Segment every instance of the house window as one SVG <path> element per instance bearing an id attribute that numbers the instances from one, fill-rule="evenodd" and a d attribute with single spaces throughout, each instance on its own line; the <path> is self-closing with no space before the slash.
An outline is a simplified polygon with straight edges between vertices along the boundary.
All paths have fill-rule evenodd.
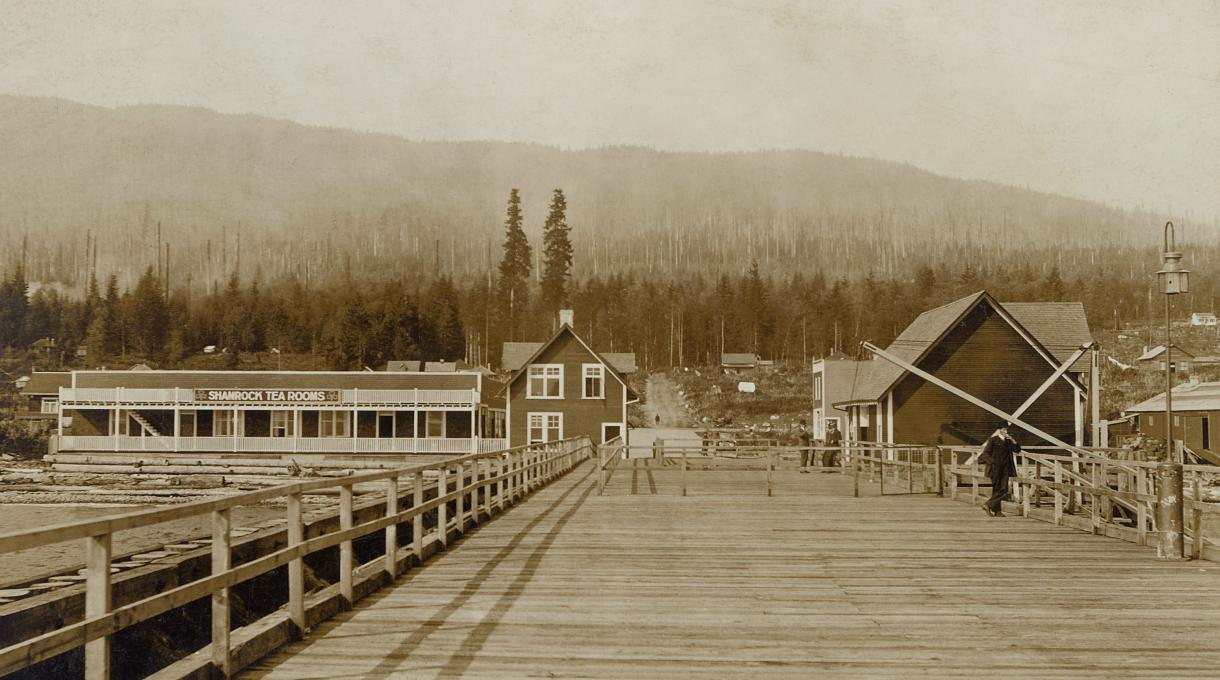
<path id="1" fill-rule="evenodd" d="M 559 440 L 563 438 L 563 418 L 561 413 L 530 413 L 528 417 L 529 428 L 528 443 L 532 444 Z"/>
<path id="2" fill-rule="evenodd" d="M 235 413 L 232 411 L 216 411 L 214 414 L 214 421 L 213 432 L 214 436 L 234 436 L 235 431 L 234 428 Z"/>
<path id="3" fill-rule="evenodd" d="M 41 413 L 48 414 L 59 413 L 59 403 L 57 398 L 48 398 L 41 401 Z"/>
<path id="4" fill-rule="evenodd" d="M 600 364 L 584 364 L 582 372 L 583 376 L 582 386 L 583 384 L 582 398 L 589 399 L 604 399 L 604 367 Z"/>
<path id="5" fill-rule="evenodd" d="M 446 436 L 445 425 L 445 412 L 441 411 L 428 411 L 426 414 L 426 437 L 433 438 L 442 438 Z"/>
<path id="6" fill-rule="evenodd" d="M 814 377 L 814 389 L 815 393 L 814 395 L 815 401 L 821 401 L 823 397 L 823 376 L 819 374 Z"/>
<path id="7" fill-rule="evenodd" d="M 319 411 L 319 437 L 350 437 L 350 412 L 346 411 Z"/>
<path id="8" fill-rule="evenodd" d="M 294 436 L 294 415 L 292 411 L 282 410 L 273 410 L 271 413 L 271 420 L 270 433 L 271 437 L 287 438 Z"/>
<path id="9" fill-rule="evenodd" d="M 527 398 L 546 399 L 563 399 L 563 366 L 559 364 L 539 364 L 529 366 L 528 394 Z"/>

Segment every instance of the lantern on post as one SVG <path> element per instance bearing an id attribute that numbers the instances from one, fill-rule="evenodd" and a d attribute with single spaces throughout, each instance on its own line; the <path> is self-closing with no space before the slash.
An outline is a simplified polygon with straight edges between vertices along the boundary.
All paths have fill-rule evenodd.
<path id="1" fill-rule="evenodd" d="M 1189 291 L 1189 271 L 1181 267 L 1182 254 L 1176 250 L 1174 226 L 1171 222 L 1166 222 L 1163 234 L 1163 268 L 1157 272 L 1161 292 L 1165 294 L 1165 328 L 1166 332 L 1164 349 L 1166 377 L 1165 405 L 1166 409 L 1165 442 L 1166 459 L 1157 466 L 1157 478 L 1158 557 L 1165 559 L 1184 559 L 1184 517 L 1182 501 L 1184 452 L 1175 452 L 1173 444 L 1172 388 L 1173 376 L 1171 329 L 1171 300 L 1173 295 Z"/>

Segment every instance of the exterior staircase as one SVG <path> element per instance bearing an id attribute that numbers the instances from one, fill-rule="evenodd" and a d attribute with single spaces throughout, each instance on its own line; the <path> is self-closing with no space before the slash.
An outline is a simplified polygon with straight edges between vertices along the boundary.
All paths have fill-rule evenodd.
<path id="1" fill-rule="evenodd" d="M 152 423 L 151 423 L 141 414 L 138 411 L 132 410 L 127 412 L 129 413 L 130 417 L 141 425 L 146 436 L 160 437 L 163 436 Z"/>

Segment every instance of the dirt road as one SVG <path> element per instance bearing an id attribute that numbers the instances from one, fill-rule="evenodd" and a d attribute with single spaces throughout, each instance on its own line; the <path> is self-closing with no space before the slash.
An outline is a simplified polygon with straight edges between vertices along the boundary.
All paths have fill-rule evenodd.
<path id="1" fill-rule="evenodd" d="M 666 374 L 657 372 L 650 375 L 646 384 L 646 401 L 644 408 L 646 419 L 646 427 L 688 428 L 691 424 L 689 415 L 678 392 L 678 388 L 669 378 Z M 661 419 L 658 425 L 657 416 Z"/>

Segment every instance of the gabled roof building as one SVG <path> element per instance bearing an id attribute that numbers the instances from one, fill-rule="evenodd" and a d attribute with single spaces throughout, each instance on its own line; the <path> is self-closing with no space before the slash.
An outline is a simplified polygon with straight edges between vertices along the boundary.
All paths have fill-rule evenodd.
<path id="1" fill-rule="evenodd" d="M 886 352 L 1004 411 L 1012 413 L 1079 348 L 1092 342 L 1081 303 L 1001 303 L 984 290 L 921 314 L 886 348 Z M 877 358 L 852 367 L 849 388 L 834 387 L 843 397 L 831 405 L 847 413 L 846 437 L 851 441 L 911 444 L 979 444 L 1002 422 L 1000 418 L 889 361 Z M 1090 360 L 1087 352 L 1036 400 L 1021 418 L 1063 440 L 1083 442 L 1084 403 Z M 1032 436 L 1017 432 L 1021 440 L 1033 442 Z"/>

